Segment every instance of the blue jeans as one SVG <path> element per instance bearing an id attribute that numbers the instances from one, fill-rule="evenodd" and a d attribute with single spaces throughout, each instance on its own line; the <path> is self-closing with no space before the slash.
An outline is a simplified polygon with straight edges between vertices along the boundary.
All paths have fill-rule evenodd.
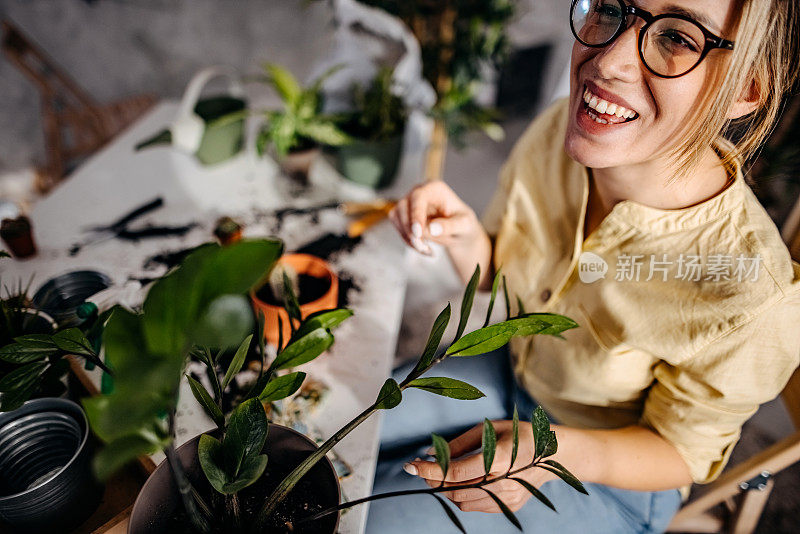
<path id="1" fill-rule="evenodd" d="M 384 413 L 380 460 L 377 468 L 373 493 L 423 488 L 427 487 L 419 478 L 408 475 L 401 469 L 404 462 L 419 456 L 430 444 L 430 432 L 436 432 L 450 439 L 486 418 L 493 419 L 508 419 L 515 403 L 522 418 L 527 419 L 536 405 L 524 390 L 516 386 L 510 367 L 507 350 L 501 350 L 481 356 L 465 358 L 449 358 L 430 372 L 430 376 L 448 376 L 465 381 L 479 388 L 487 396 L 477 401 L 457 401 L 417 390 L 405 390 L 402 404 Z M 611 534 L 663 532 L 681 504 L 680 491 L 641 492 L 622 490 L 598 484 L 586 484 L 588 496 L 579 493 L 560 480 L 544 483 L 540 489 L 551 501 L 559 512 L 554 512 L 532 497 L 516 514 L 526 533 L 570 534 L 605 533 Z M 434 498 L 428 495 L 414 495 L 378 500 L 370 503 L 366 534 L 406 534 L 429 533 L 443 534 L 457 531 Z M 468 532 L 475 534 L 487 532 L 513 532 L 517 530 L 501 515 L 476 512 L 463 512 L 451 506 Z M 399 383 L 414 365 L 395 370 L 394 377 Z"/>

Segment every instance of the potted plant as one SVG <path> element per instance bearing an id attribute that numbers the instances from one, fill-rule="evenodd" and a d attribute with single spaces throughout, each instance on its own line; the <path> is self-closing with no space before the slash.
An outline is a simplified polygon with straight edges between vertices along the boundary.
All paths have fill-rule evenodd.
<path id="1" fill-rule="evenodd" d="M 273 86 L 283 101 L 284 109 L 263 112 L 266 122 L 257 136 L 257 150 L 261 155 L 271 144 L 284 171 L 291 175 L 305 179 L 313 160 L 319 152 L 319 146 L 338 146 L 348 142 L 349 138 L 339 127 L 335 116 L 322 113 L 323 100 L 322 85 L 327 78 L 336 71 L 338 67 L 328 71 L 316 79 L 308 87 L 302 87 L 295 77 L 286 69 L 276 64 L 269 63 L 264 66 L 266 73 L 266 81 Z"/>
<path id="2" fill-rule="evenodd" d="M 291 338 L 271 362 L 262 361 L 262 370 L 255 384 L 226 419 L 221 409 L 225 388 L 243 365 L 252 337 L 238 343 L 249 327 L 243 294 L 260 284 L 281 252 L 280 242 L 244 241 L 226 248 L 206 245 L 188 257 L 180 268 L 153 284 L 140 315 L 118 309 L 107 324 L 104 341 L 108 362 L 116 374 L 114 393 L 84 401 L 92 426 L 109 445 L 95 458 L 99 473 L 104 476 L 135 456 L 165 449 L 168 465 L 185 512 L 182 528 L 205 532 L 265 532 L 334 532 L 338 510 L 370 500 L 392 495 L 378 495 L 342 504 L 335 502 L 320 510 L 289 506 L 297 502 L 295 489 L 337 443 L 375 412 L 399 405 L 404 389 L 415 388 L 457 399 L 477 399 L 484 395 L 473 386 L 450 378 L 421 376 L 447 357 L 478 355 L 505 345 L 512 337 L 539 334 L 557 335 L 577 325 L 572 320 L 555 314 L 520 314 L 500 323 L 487 325 L 501 276 L 495 276 L 487 317 L 483 328 L 464 334 L 480 274 L 477 268 L 464 296 L 455 340 L 442 352 L 437 351 L 450 317 L 449 304 L 437 318 L 417 367 L 400 383 L 388 378 L 373 403 L 318 448 L 295 455 L 296 465 L 282 465 L 280 481 L 272 487 L 262 481 L 272 453 L 267 446 L 271 427 L 260 404 L 285 397 L 297 390 L 305 379 L 302 372 L 277 373 L 312 360 L 333 344 L 332 329 L 353 314 L 347 309 L 333 309 L 308 316 L 296 329 L 290 320 Z M 174 415 L 178 383 L 190 354 L 205 364 L 209 387 L 203 386 L 196 378 L 186 377 L 194 395 L 218 427 L 213 433 L 201 436 L 194 445 L 183 446 L 184 457 L 195 462 L 186 469 L 174 447 Z M 555 437 L 541 409 L 533 414 L 536 455 L 524 468 L 545 467 L 581 491 L 583 487 L 564 467 L 546 458 L 556 451 Z M 222 379 L 217 369 L 221 358 L 206 347 L 222 347 L 240 343 Z M 494 454 L 494 430 L 488 421 L 485 428 L 484 457 L 489 465 Z M 434 436 L 437 458 L 446 472 L 449 452 L 444 441 Z M 245 490 L 262 489 L 249 503 L 260 502 L 261 506 L 242 505 Z M 166 524 L 157 519 L 143 519 L 132 517 L 132 529 L 145 524 Z M 175 513 L 168 505 L 147 507 L 157 516 Z M 483 488 L 497 479 L 488 477 L 471 487 Z M 438 496 L 444 487 L 416 491 Z M 297 308 L 288 306 L 290 318 L 300 320 Z M 535 497 L 549 503 L 534 487 L 528 488 Z M 513 478 L 520 470 L 508 471 L 502 478 Z M 197 477 L 198 463 L 207 483 Z M 512 523 L 517 519 L 501 504 Z M 315 492 L 313 482 L 305 490 Z"/>
<path id="3" fill-rule="evenodd" d="M 337 170 L 348 179 L 377 189 L 389 186 L 397 173 L 403 146 L 403 137 L 408 116 L 403 100 L 392 92 L 392 70 L 384 67 L 380 69 L 368 88 L 354 86 L 353 91 L 354 110 L 342 124 L 342 129 L 352 138 L 351 142 L 336 148 Z"/>
<path id="4" fill-rule="evenodd" d="M 296 327 L 301 320 L 316 312 L 336 308 L 338 303 L 338 277 L 327 262 L 313 255 L 296 253 L 283 255 L 269 277 L 268 283 L 250 293 L 254 308 L 265 316 L 264 335 L 269 344 L 280 348 L 279 339 L 289 340 L 292 323 Z M 293 318 L 290 318 L 288 310 L 292 310 Z"/>

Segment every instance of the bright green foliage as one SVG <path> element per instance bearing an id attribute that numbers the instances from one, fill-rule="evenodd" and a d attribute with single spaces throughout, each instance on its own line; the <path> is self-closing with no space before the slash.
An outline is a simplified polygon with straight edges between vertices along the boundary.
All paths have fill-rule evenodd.
<path id="1" fill-rule="evenodd" d="M 448 442 L 442 437 L 436 434 L 432 434 L 433 448 L 434 446 L 436 460 L 442 471 L 442 480 L 444 481 L 448 472 L 450 457 L 450 451 Z"/>
<path id="2" fill-rule="evenodd" d="M 464 382 L 448 377 L 427 377 L 416 379 L 408 383 L 408 387 L 412 387 L 450 398 L 461 400 L 475 400 L 485 396 L 480 390 L 473 386 Z"/>
<path id="3" fill-rule="evenodd" d="M 485 419 L 483 424 L 482 441 L 482 449 L 485 471 L 486 475 L 489 475 L 494 460 L 496 449 L 496 433 L 491 421 Z"/>

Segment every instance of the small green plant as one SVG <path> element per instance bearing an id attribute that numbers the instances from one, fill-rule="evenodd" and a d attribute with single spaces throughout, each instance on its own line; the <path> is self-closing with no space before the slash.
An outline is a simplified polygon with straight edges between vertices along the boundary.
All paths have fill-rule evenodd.
<path id="1" fill-rule="evenodd" d="M 262 112 L 267 122 L 258 134 L 256 145 L 259 154 L 263 154 L 269 144 L 273 145 L 278 157 L 284 157 L 290 152 L 311 148 L 316 145 L 338 146 L 349 142 L 349 136 L 342 131 L 335 116 L 322 113 L 323 98 L 321 89 L 325 80 L 340 67 L 334 67 L 316 79 L 307 87 L 302 87 L 296 78 L 286 68 L 268 62 L 264 67 L 266 74 L 265 80 L 273 86 L 283 100 L 284 110 Z"/>
<path id="2" fill-rule="evenodd" d="M 353 97 L 354 111 L 341 128 L 353 137 L 370 141 L 383 141 L 397 137 L 403 134 L 408 117 L 408 113 L 403 100 L 391 92 L 392 70 L 385 67 L 380 69 L 369 86 L 365 88 L 356 84 L 353 88 Z"/>

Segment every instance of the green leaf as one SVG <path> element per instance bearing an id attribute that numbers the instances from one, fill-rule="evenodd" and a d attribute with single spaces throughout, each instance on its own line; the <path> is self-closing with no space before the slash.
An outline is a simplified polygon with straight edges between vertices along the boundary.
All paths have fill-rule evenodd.
<path id="1" fill-rule="evenodd" d="M 469 333 L 460 338 L 447 349 L 446 354 L 457 357 L 464 356 L 473 356 L 483 354 L 502 347 L 506 345 L 513 336 L 516 331 L 515 326 L 502 323 L 498 323 Z"/>
<path id="2" fill-rule="evenodd" d="M 555 507 L 549 499 L 539 490 L 531 484 L 523 479 L 515 477 L 510 477 L 510 480 L 514 480 L 520 484 L 537 499 L 544 504 L 554 511 L 556 511 Z"/>
<path id="3" fill-rule="evenodd" d="M 462 300 L 459 324 L 454 340 L 454 342 L 459 340 L 465 329 L 472 308 L 474 297 L 480 278 L 480 265 L 476 265 L 476 268 L 465 290 L 464 296 Z"/>
<path id="4" fill-rule="evenodd" d="M 223 428 L 225 423 L 224 416 L 221 410 L 211 397 L 202 384 L 187 374 L 186 377 L 194 397 L 203 408 L 206 413 L 214 422 L 219 428 Z"/>
<path id="5" fill-rule="evenodd" d="M 518 315 L 522 315 L 526 313 L 524 305 L 519 295 L 516 296 L 517 301 L 518 311 Z"/>
<path id="6" fill-rule="evenodd" d="M 271 402 L 285 398 L 295 393 L 301 387 L 304 380 L 305 380 L 306 374 L 302 372 L 295 372 L 272 379 L 268 382 L 258 397 L 261 402 Z"/>
<path id="7" fill-rule="evenodd" d="M 559 476 L 562 480 L 581 493 L 588 495 L 588 493 L 583 484 L 560 463 L 554 460 L 545 460 L 543 465 L 540 464 L 539 466 Z"/>
<path id="8" fill-rule="evenodd" d="M 223 442 L 223 452 L 226 471 L 232 480 L 237 478 L 243 459 L 259 455 L 262 451 L 268 432 L 268 423 L 264 407 L 258 399 L 254 398 L 243 402 L 235 408 L 230 417 Z"/>
<path id="9" fill-rule="evenodd" d="M 140 456 L 155 454 L 160 451 L 162 447 L 143 437 L 138 435 L 132 435 L 117 439 L 109 443 L 94 455 L 93 464 L 94 473 L 99 480 L 106 480 L 112 475 L 125 465 Z"/>
<path id="10" fill-rule="evenodd" d="M 483 326 L 484 327 L 488 326 L 492 313 L 497 292 L 501 278 L 501 269 L 498 269 L 493 280 L 491 291 L 490 299 L 485 320 Z"/>
<path id="11" fill-rule="evenodd" d="M 485 419 L 483 424 L 482 441 L 482 451 L 486 476 L 490 473 L 496 450 L 496 433 L 491 421 Z"/>
<path id="12" fill-rule="evenodd" d="M 520 337 L 534 334 L 547 335 L 557 335 L 564 331 L 575 328 L 579 326 L 574 320 L 562 315 L 550 313 L 532 313 L 519 316 L 505 322 L 504 324 L 509 324 L 518 328 L 513 337 Z"/>
<path id="13" fill-rule="evenodd" d="M 449 303 L 437 317 L 434 323 L 424 350 L 420 359 L 414 369 L 414 373 L 428 368 L 432 363 L 444 333 L 448 325 L 451 314 L 451 307 Z"/>
<path id="14" fill-rule="evenodd" d="M 296 295 L 295 294 L 291 281 L 286 271 L 282 273 L 284 296 L 284 306 L 290 318 L 301 322 L 301 315 L 300 306 Z"/>
<path id="15" fill-rule="evenodd" d="M 522 526 L 517 518 L 504 502 L 500 499 L 492 492 L 484 488 L 480 488 L 487 493 L 498 506 L 503 514 L 515 527 L 521 531 L 523 531 Z"/>
<path id="16" fill-rule="evenodd" d="M 201 467 L 209 482 L 219 493 L 225 493 L 225 486 L 229 481 L 226 471 L 221 465 L 222 453 L 222 442 L 207 434 L 200 435 L 198 446 L 198 457 Z"/>
<path id="17" fill-rule="evenodd" d="M 4 376 L 0 381 L 0 392 L 5 393 L 11 392 L 15 390 L 27 388 L 31 384 L 36 383 L 41 375 L 49 366 L 49 362 L 31 362 L 15 369 Z"/>
<path id="18" fill-rule="evenodd" d="M 52 336 L 52 340 L 59 349 L 70 354 L 85 356 L 95 356 L 95 353 L 90 343 L 83 334 L 79 328 L 70 328 L 65 330 L 58 332 Z"/>
<path id="19" fill-rule="evenodd" d="M 305 122 L 298 123 L 298 131 L 302 136 L 310 138 L 323 145 L 330 146 L 340 146 L 352 142 L 352 139 L 332 122 L 318 120 Z"/>
<path id="20" fill-rule="evenodd" d="M 504 274 L 502 277 L 504 297 L 505 301 L 506 313 L 506 318 L 507 320 L 511 318 L 511 314 L 510 301 L 507 285 L 506 278 Z"/>
<path id="21" fill-rule="evenodd" d="M 444 510 L 450 520 L 458 530 L 464 534 L 468 534 L 467 533 L 461 522 L 455 514 L 454 512 L 439 495 L 433 494 L 431 495 L 437 500 Z"/>
<path id="22" fill-rule="evenodd" d="M 442 479 L 443 481 L 446 477 L 448 471 L 450 459 L 450 450 L 448 442 L 442 437 L 436 434 L 432 434 L 433 445 L 437 462 L 443 472 Z"/>
<path id="23" fill-rule="evenodd" d="M 271 370 L 277 370 L 289 368 L 304 364 L 314 359 L 331 347 L 334 341 L 334 337 L 329 331 L 320 328 L 313 331 L 287 345 L 277 356 L 271 365 Z"/>
<path id="24" fill-rule="evenodd" d="M 302 89 L 299 83 L 292 73 L 283 67 L 273 63 L 266 63 L 264 67 L 273 85 L 288 107 L 297 103 L 302 93 Z"/>
<path id="25" fill-rule="evenodd" d="M 512 420 L 512 450 L 510 463 L 509 470 L 513 468 L 518 452 L 519 438 L 519 421 L 518 410 L 515 404 L 514 408 Z"/>
<path id="26" fill-rule="evenodd" d="M 20 407 L 39 389 L 40 383 L 38 380 L 22 385 L 11 391 L 0 394 L 0 412 L 6 412 L 14 410 Z"/>
<path id="27" fill-rule="evenodd" d="M 295 333 L 295 337 L 299 338 L 317 329 L 322 329 L 331 330 L 339 326 L 340 324 L 353 315 L 353 311 L 346 308 L 338 308 L 331 310 L 325 310 L 311 314 L 305 318 Z"/>
<path id="28" fill-rule="evenodd" d="M 557 440 L 556 435 L 554 431 L 550 430 L 545 438 L 545 446 L 541 457 L 548 457 L 554 455 L 557 451 Z"/>
<path id="29" fill-rule="evenodd" d="M 195 343 L 206 346 L 221 348 L 226 348 L 236 346 L 248 332 L 251 332 L 253 327 L 252 308 L 247 298 L 238 294 L 226 294 L 218 297 L 210 302 L 196 324 L 190 329 L 192 339 Z"/>
<path id="30" fill-rule="evenodd" d="M 394 379 L 390 378 L 385 381 L 385 382 L 380 391 L 376 400 L 375 405 L 375 409 L 391 409 L 399 405 L 402 399 L 402 392 Z"/>
<path id="31" fill-rule="evenodd" d="M 239 346 L 228 368 L 221 385 L 223 391 L 230 383 L 236 374 L 241 370 L 248 352 L 253 335 L 251 334 L 244 339 Z"/>
<path id="32" fill-rule="evenodd" d="M 475 400 L 485 396 L 479 389 L 467 383 L 448 377 L 426 377 L 413 380 L 407 386 L 430 392 L 439 395 L 459 400 Z"/>
<path id="33" fill-rule="evenodd" d="M 542 456 L 549 440 L 550 423 L 546 413 L 539 405 L 533 412 L 531 418 L 531 422 L 535 447 L 535 457 L 538 458 Z"/>
<path id="34" fill-rule="evenodd" d="M 266 469 L 268 462 L 268 456 L 262 454 L 246 457 L 243 461 L 238 474 L 235 480 L 224 484 L 222 493 L 227 494 L 231 494 L 236 493 L 258 481 Z"/>
<path id="35" fill-rule="evenodd" d="M 16 337 L 14 341 L 26 347 L 49 347 L 54 349 L 58 347 L 53 340 L 53 335 L 41 334 L 29 334 Z"/>
<path id="36" fill-rule="evenodd" d="M 58 353 L 59 349 L 52 346 L 38 346 L 24 345 L 21 343 L 13 343 L 0 348 L 0 360 L 10 363 L 17 364 L 22 364 L 42 360 L 50 357 Z"/>

